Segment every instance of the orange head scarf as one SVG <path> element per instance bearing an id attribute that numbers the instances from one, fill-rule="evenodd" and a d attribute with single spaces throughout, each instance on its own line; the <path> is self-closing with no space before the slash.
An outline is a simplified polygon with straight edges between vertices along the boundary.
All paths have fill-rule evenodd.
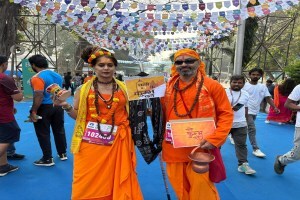
<path id="1" fill-rule="evenodd" d="M 174 57 L 174 61 L 175 61 L 177 57 L 184 55 L 190 56 L 198 60 L 200 60 L 199 69 L 202 75 L 204 76 L 206 75 L 205 70 L 205 66 L 204 62 L 201 61 L 199 54 L 195 51 L 191 49 L 187 48 L 183 48 L 185 49 L 177 50 L 179 51 L 175 52 Z M 171 68 L 171 76 L 175 76 L 173 75 L 177 74 L 176 68 L 174 64 L 174 62 Z"/>

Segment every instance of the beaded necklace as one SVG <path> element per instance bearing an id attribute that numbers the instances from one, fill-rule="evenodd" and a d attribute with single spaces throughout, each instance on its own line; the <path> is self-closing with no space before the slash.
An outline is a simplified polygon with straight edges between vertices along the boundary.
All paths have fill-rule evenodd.
<path id="1" fill-rule="evenodd" d="M 106 104 L 107 109 L 110 109 L 111 108 L 111 104 L 112 104 L 115 91 L 117 91 L 118 87 L 118 86 L 114 81 L 112 88 L 112 93 L 109 99 L 107 100 L 103 97 L 97 87 L 97 90 L 95 90 L 98 94 L 100 99 Z"/>
<path id="2" fill-rule="evenodd" d="M 112 81 L 104 82 L 97 80 L 98 83 L 106 85 L 113 83 L 114 83 L 114 79 L 110 80 Z"/>
<path id="3" fill-rule="evenodd" d="M 178 85 L 179 87 L 179 77 L 177 80 L 174 86 L 174 89 L 177 91 L 184 91 L 191 87 L 197 80 L 197 76 L 195 76 L 192 82 L 183 88 L 181 89 L 179 89 Z"/>
<path id="4" fill-rule="evenodd" d="M 196 82 L 197 78 L 197 76 L 195 76 L 195 78 L 192 82 L 192 83 L 182 89 L 179 89 L 179 77 L 176 81 L 174 85 L 175 92 L 174 93 L 174 104 L 173 108 L 175 113 L 177 117 L 184 117 L 189 116 L 194 109 L 198 101 L 199 97 L 204 81 L 204 77 L 202 76 L 201 75 L 201 79 L 199 87 L 197 88 L 197 92 L 193 103 L 191 107 L 187 112 L 186 114 L 179 114 L 178 112 L 176 102 L 177 104 L 177 92 L 181 92 L 186 90 L 192 86 L 192 84 Z M 182 100 L 183 102 L 183 99 Z"/>
<path id="5" fill-rule="evenodd" d="M 115 124 L 115 111 L 117 107 L 119 100 L 118 98 L 114 98 L 114 94 L 117 89 L 117 87 L 113 87 L 112 92 L 112 98 L 111 96 L 112 100 L 113 98 L 111 108 L 107 114 L 106 116 L 106 120 L 105 118 L 100 118 L 99 101 L 98 103 L 99 97 L 99 92 L 95 92 L 98 91 L 98 83 L 97 85 L 98 80 L 96 77 L 93 83 L 95 99 L 95 104 L 96 112 L 97 114 L 92 116 L 93 119 L 94 117 L 97 121 L 97 127 L 100 135 L 104 137 L 106 137 L 110 136 L 113 132 Z M 110 132 L 107 134 L 106 134 L 101 131 L 100 124 L 106 124 L 107 122 L 110 117 L 112 118 L 112 126 Z"/>

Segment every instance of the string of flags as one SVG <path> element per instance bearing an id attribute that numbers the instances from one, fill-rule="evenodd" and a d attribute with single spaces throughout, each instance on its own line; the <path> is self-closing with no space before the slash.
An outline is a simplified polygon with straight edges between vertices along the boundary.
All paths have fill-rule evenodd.
<path id="1" fill-rule="evenodd" d="M 235 31 L 237 21 L 257 16 L 259 17 L 279 11 L 290 9 L 291 7 L 299 4 L 299 0 L 227 0 L 205 3 L 187 3 L 149 4 L 133 2 L 106 2 L 92 0 L 8 0 L 12 3 L 16 3 L 37 11 L 41 17 L 53 23 L 59 24 L 68 28 L 91 43 L 117 49 L 128 49 L 140 42 L 144 45 L 144 50 L 152 53 L 156 53 L 161 51 L 188 47 L 201 49 L 214 46 L 219 44 L 218 39 L 228 36 Z M 175 35 L 186 33 L 194 33 L 197 37 L 185 39 L 175 39 Z M 157 39 L 156 35 L 167 35 L 169 39 Z M 252 7 L 246 7 L 249 3 L 253 5 Z"/>

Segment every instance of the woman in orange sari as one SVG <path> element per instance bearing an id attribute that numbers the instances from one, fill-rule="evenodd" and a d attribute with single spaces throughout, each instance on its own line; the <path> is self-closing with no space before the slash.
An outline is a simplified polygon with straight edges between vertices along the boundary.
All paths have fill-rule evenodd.
<path id="1" fill-rule="evenodd" d="M 284 107 L 284 105 L 289 95 L 292 91 L 296 85 L 294 80 L 291 79 L 291 78 L 287 78 L 282 84 L 276 86 L 274 90 L 274 103 L 276 106 L 280 111 L 280 113 L 276 113 L 272 107 L 271 106 L 267 117 L 267 118 L 265 122 L 268 123 L 270 123 L 270 121 L 278 122 L 280 124 L 284 123 L 288 123 L 291 121 L 292 115 L 292 111 L 287 108 Z"/>
<path id="2" fill-rule="evenodd" d="M 101 200 L 122 200 L 126 199 L 131 200 L 142 200 L 143 198 L 136 174 L 136 155 L 128 119 L 128 103 L 125 84 L 113 78 L 118 63 L 112 52 L 98 47 L 87 47 L 83 52 L 81 56 L 83 60 L 91 65 L 95 72 L 96 76 L 86 83 L 79 87 L 74 97 L 74 105 L 72 106 L 65 102 L 58 102 L 69 115 L 71 117 L 76 120 L 72 141 L 71 152 L 74 153 L 74 163 L 72 193 L 72 200 L 86 199 Z"/>

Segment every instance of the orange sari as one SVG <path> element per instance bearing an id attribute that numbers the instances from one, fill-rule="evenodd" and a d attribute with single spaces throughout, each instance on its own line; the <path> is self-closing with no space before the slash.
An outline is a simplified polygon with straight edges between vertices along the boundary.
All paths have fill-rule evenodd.
<path id="1" fill-rule="evenodd" d="M 74 169 L 73 174 L 72 197 L 73 200 L 85 199 L 96 200 L 142 200 L 143 198 L 141 190 L 138 181 L 136 171 L 136 155 L 133 141 L 131 135 L 131 131 L 129 126 L 128 115 L 125 107 L 126 103 L 126 99 L 122 91 L 118 90 L 118 95 L 120 100 L 115 115 L 115 124 L 118 128 L 114 142 L 111 146 L 107 146 L 95 144 L 91 144 L 82 140 L 80 147 L 79 152 L 74 154 Z M 94 96 L 93 91 L 90 89 L 88 97 L 86 122 L 90 121 L 94 121 L 90 116 L 89 105 L 95 99 L 89 99 Z M 99 105 L 100 113 L 106 114 L 109 111 L 103 101 L 99 100 Z M 110 95 L 102 95 L 107 99 L 108 99 Z M 111 118 L 106 124 L 111 124 Z"/>

